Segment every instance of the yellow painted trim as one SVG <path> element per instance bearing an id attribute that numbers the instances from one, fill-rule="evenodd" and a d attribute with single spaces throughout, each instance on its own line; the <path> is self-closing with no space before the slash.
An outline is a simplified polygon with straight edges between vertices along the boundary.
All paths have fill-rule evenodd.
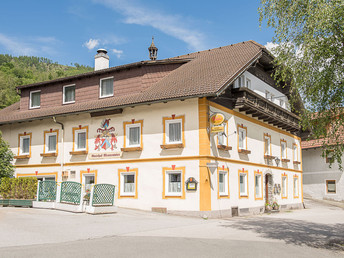
<path id="1" fill-rule="evenodd" d="M 44 131 L 44 142 L 43 149 L 43 153 L 46 153 L 46 134 L 51 133 L 56 133 L 56 155 L 58 155 L 58 143 L 59 131 L 57 128 L 56 130 L 48 131 Z"/>
<path id="2" fill-rule="evenodd" d="M 263 173 L 258 171 L 254 171 L 254 192 L 255 200 L 263 200 Z M 261 197 L 257 197 L 256 189 L 255 184 L 256 176 L 257 174 L 261 176 Z"/>
<path id="3" fill-rule="evenodd" d="M 288 199 L 288 175 L 285 173 L 281 175 L 281 178 L 282 182 L 281 180 L 282 189 L 281 198 L 284 199 Z M 286 178 L 286 196 L 283 196 L 283 178 Z"/>
<path id="4" fill-rule="evenodd" d="M 288 159 L 287 145 L 287 141 L 283 139 L 280 139 L 280 143 L 281 155 L 280 156 L 281 160 L 284 159 Z M 286 146 L 286 157 L 284 158 L 283 159 L 282 146 L 282 142 L 284 142 Z"/>
<path id="5" fill-rule="evenodd" d="M 127 198 L 137 199 L 138 197 L 138 168 L 132 168 L 134 169 L 129 169 L 129 171 L 128 171 L 125 169 L 118 169 L 118 199 Z M 135 175 L 135 195 L 130 196 L 122 195 L 121 194 L 121 174 L 123 173 L 134 173 Z"/>
<path id="6" fill-rule="evenodd" d="M 97 170 L 90 170 L 89 172 L 86 170 L 81 170 L 80 173 L 80 183 L 84 184 L 83 183 L 83 175 L 86 174 L 94 174 L 95 176 L 95 184 L 97 184 L 97 172 L 98 174 Z"/>
<path id="7" fill-rule="evenodd" d="M 229 169 L 227 168 L 218 167 L 217 170 L 217 193 L 218 199 L 229 199 L 230 197 L 229 180 Z M 228 194 L 226 195 L 220 195 L 219 188 L 219 175 L 221 171 L 225 171 L 227 174 L 227 180 Z"/>
<path id="8" fill-rule="evenodd" d="M 18 156 L 22 155 L 20 153 L 20 138 L 23 136 L 30 136 L 29 152 L 29 158 L 31 158 L 31 153 L 32 137 L 32 133 L 28 133 L 24 134 L 25 133 L 21 134 L 18 134 Z"/>
<path id="9" fill-rule="evenodd" d="M 204 166 L 206 166 L 206 163 L 212 160 L 222 161 L 230 163 L 247 165 L 265 168 L 301 173 L 303 171 L 298 170 L 280 167 L 271 166 L 269 165 L 251 162 L 240 160 L 236 160 L 228 158 L 218 157 L 207 155 L 202 155 L 198 156 L 193 156 L 173 157 L 155 158 L 137 159 L 117 160 L 95 161 L 76 162 L 64 163 L 64 166 L 81 166 L 109 164 L 120 164 L 133 163 L 156 162 L 184 160 L 198 160 L 205 163 Z M 50 167 L 61 166 L 61 163 L 49 163 L 45 164 L 39 164 L 17 165 L 14 167 L 18 168 L 25 168 L 46 167 Z M 208 175 L 208 171 L 206 167 L 206 171 Z"/>
<path id="10" fill-rule="evenodd" d="M 75 131 L 80 130 L 86 129 L 86 150 L 88 153 L 88 148 L 89 150 L 88 145 L 88 126 L 84 126 L 82 127 L 74 127 L 72 128 L 73 138 L 73 150 L 72 150 L 74 153 L 75 149 Z"/>
<path id="11" fill-rule="evenodd" d="M 162 199 L 171 199 L 169 198 L 178 199 L 185 199 L 185 184 L 184 186 L 185 180 L 185 167 L 175 167 L 175 169 L 172 169 L 172 167 L 163 167 L 162 174 L 163 172 L 163 186 Z M 175 172 L 181 171 L 182 173 L 181 179 L 181 183 L 182 195 L 180 196 L 166 196 L 165 182 L 166 178 L 166 172 L 169 171 L 177 171 Z"/>
<path id="12" fill-rule="evenodd" d="M 249 197 L 249 191 L 248 176 L 248 170 L 238 170 L 238 187 L 239 199 L 248 199 Z M 247 187 L 246 191 L 247 189 L 247 195 L 243 195 L 243 197 L 240 192 L 240 174 L 246 174 L 247 183 L 246 187 Z"/>
<path id="13" fill-rule="evenodd" d="M 18 173 L 17 172 L 16 177 L 33 177 L 31 176 L 37 177 L 39 176 L 54 175 L 55 177 L 56 182 L 58 179 L 58 172 L 47 172 L 43 173 L 37 173 L 37 176 L 36 173 Z"/>
<path id="14" fill-rule="evenodd" d="M 265 156 L 267 147 L 265 143 L 265 137 L 269 138 L 270 140 L 270 147 L 269 145 L 270 153 L 268 154 L 266 154 L 272 156 L 272 148 L 271 135 L 267 134 L 269 133 L 265 133 L 263 134 L 264 150 L 264 154 Z"/>
<path id="15" fill-rule="evenodd" d="M 247 146 L 248 138 L 247 131 L 247 127 L 246 127 L 241 124 L 242 125 L 238 124 L 237 125 L 237 148 L 238 152 L 240 150 L 239 143 L 239 128 L 241 128 L 245 130 L 246 131 L 245 136 L 245 145 L 246 145 L 245 149 L 248 150 Z"/>
<path id="16" fill-rule="evenodd" d="M 213 102 L 209 102 L 209 105 L 213 107 L 223 111 L 240 118 L 245 120 L 256 124 L 262 126 L 266 128 L 274 131 L 288 136 L 298 140 L 301 140 L 301 138 L 292 134 L 275 127 L 267 124 L 263 122 L 248 116 L 233 110 L 229 109 L 218 104 Z"/>
<path id="17" fill-rule="evenodd" d="M 181 115 L 179 116 L 175 116 L 174 119 L 171 115 L 171 117 L 163 117 L 163 145 L 166 145 L 166 121 L 171 120 L 181 119 L 182 121 L 182 143 L 185 148 L 185 115 Z"/>
<path id="18" fill-rule="evenodd" d="M 203 159 L 199 159 L 199 207 L 200 211 L 211 211 L 211 185 L 210 172 L 207 167 L 207 163 L 210 162 L 211 147 L 210 146 L 210 136 L 208 132 L 209 126 L 209 104 L 207 98 L 198 98 L 198 109 L 199 131 L 199 155 L 206 157 Z"/>
<path id="19" fill-rule="evenodd" d="M 127 132 L 126 127 L 127 125 L 136 124 L 140 124 L 141 129 L 140 132 L 140 146 L 143 150 L 143 120 L 134 120 L 134 122 L 130 121 L 131 122 L 123 122 L 124 134 L 123 133 L 124 137 L 124 147 L 122 148 L 126 148 L 127 147 L 126 144 L 126 130 Z"/>
<path id="20" fill-rule="evenodd" d="M 294 142 L 292 146 L 293 146 L 292 152 L 293 154 L 293 161 L 298 161 L 298 151 L 299 153 L 298 149 L 298 145 L 295 143 Z M 295 160 L 294 147 L 295 145 L 296 147 L 296 156 L 297 156 Z"/>
<path id="21" fill-rule="evenodd" d="M 299 198 L 299 190 L 300 192 L 299 186 L 300 182 L 299 181 L 299 177 L 298 175 L 294 175 L 293 178 L 293 191 L 294 189 L 293 193 L 293 197 L 295 198 Z M 294 179 L 297 178 L 297 189 L 298 195 L 295 194 L 295 188 Z"/>

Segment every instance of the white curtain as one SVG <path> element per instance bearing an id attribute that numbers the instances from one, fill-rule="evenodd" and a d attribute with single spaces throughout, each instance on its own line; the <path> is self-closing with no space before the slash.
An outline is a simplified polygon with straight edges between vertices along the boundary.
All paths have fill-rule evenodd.
<path id="1" fill-rule="evenodd" d="M 240 149 L 244 149 L 245 148 L 244 144 L 245 134 L 245 130 L 239 129 L 239 147 Z"/>
<path id="2" fill-rule="evenodd" d="M 225 175 L 222 173 L 220 173 L 219 176 L 219 191 L 220 193 L 224 193 L 225 191 Z"/>
<path id="3" fill-rule="evenodd" d="M 40 94 L 41 96 L 40 92 L 34 92 L 36 93 L 32 93 L 31 96 L 31 106 L 34 107 L 39 107 L 40 105 Z"/>
<path id="4" fill-rule="evenodd" d="M 245 177 L 244 175 L 240 175 L 240 193 L 244 194 L 245 192 L 246 194 L 245 181 Z"/>
<path id="5" fill-rule="evenodd" d="M 282 187 L 283 191 L 282 189 L 283 193 L 282 192 L 284 198 L 286 195 L 286 179 L 284 176 L 282 179 Z"/>
<path id="6" fill-rule="evenodd" d="M 77 134 L 78 141 L 77 144 L 77 148 L 80 149 L 85 149 L 86 147 L 86 132 L 81 132 Z"/>
<path id="7" fill-rule="evenodd" d="M 177 122 L 178 123 L 169 123 L 169 142 L 181 142 L 181 123 Z"/>
<path id="8" fill-rule="evenodd" d="M 256 175 L 255 180 L 255 186 L 256 196 L 260 197 L 261 195 L 260 190 L 261 190 L 260 186 L 260 182 L 261 178 L 260 176 Z"/>
<path id="9" fill-rule="evenodd" d="M 30 138 L 24 138 L 22 143 L 23 143 L 22 149 L 22 153 L 29 153 L 30 142 Z"/>
<path id="10" fill-rule="evenodd" d="M 109 78 L 111 79 L 106 79 L 101 81 L 102 93 L 101 91 L 102 95 L 102 96 L 106 96 L 113 95 L 113 78 Z"/>
<path id="11" fill-rule="evenodd" d="M 286 145 L 283 141 L 282 144 L 282 158 L 286 158 Z"/>
<path id="12" fill-rule="evenodd" d="M 71 86 L 69 87 L 65 87 L 65 102 L 68 102 L 75 101 L 75 86 Z"/>
<path id="13" fill-rule="evenodd" d="M 124 192 L 129 193 L 135 192 L 135 183 L 124 183 Z"/>
<path id="14" fill-rule="evenodd" d="M 181 192 L 181 176 L 178 172 L 178 174 L 169 174 L 169 179 L 168 192 Z"/>
<path id="15" fill-rule="evenodd" d="M 129 145 L 139 145 L 140 143 L 140 127 L 133 127 L 129 128 Z"/>
<path id="16" fill-rule="evenodd" d="M 50 135 L 48 138 L 48 151 L 56 151 L 56 135 Z"/>

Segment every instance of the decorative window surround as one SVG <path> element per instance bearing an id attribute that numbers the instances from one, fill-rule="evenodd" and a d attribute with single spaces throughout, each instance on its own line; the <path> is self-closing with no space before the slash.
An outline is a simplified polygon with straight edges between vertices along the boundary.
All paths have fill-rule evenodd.
<path id="1" fill-rule="evenodd" d="M 244 126 L 239 124 L 237 125 L 238 139 L 238 152 L 244 154 L 250 154 L 251 152 L 251 151 L 247 149 L 247 127 Z"/>
<path id="2" fill-rule="evenodd" d="M 138 151 L 142 151 L 143 149 L 143 120 L 139 120 L 137 121 L 133 119 L 131 122 L 125 122 L 123 123 L 124 133 L 124 147 L 120 150 L 124 152 Z M 136 128 L 138 127 L 139 129 L 139 134 L 140 132 L 139 140 L 139 144 L 134 144 L 130 145 L 130 128 Z"/>
<path id="3" fill-rule="evenodd" d="M 125 169 L 118 169 L 118 188 L 119 186 L 118 193 L 118 197 L 119 199 L 124 198 L 130 198 L 137 199 L 138 197 L 138 169 L 136 168 L 131 169 L 128 167 Z M 125 191 L 126 187 L 128 187 L 129 186 L 125 186 L 125 176 L 129 176 L 132 175 L 134 176 L 134 191 L 128 192 Z"/>
<path id="4" fill-rule="evenodd" d="M 282 177 L 281 186 L 282 186 L 281 195 L 282 199 L 288 199 L 288 177 L 286 173 L 285 173 L 280 177 Z"/>
<path id="5" fill-rule="evenodd" d="M 163 120 L 163 144 L 159 146 L 163 149 L 182 148 L 186 147 L 185 146 L 185 117 L 184 115 L 178 116 L 173 115 L 170 117 L 164 117 Z M 180 123 L 180 130 L 181 128 L 180 136 L 180 140 L 175 140 L 175 141 L 170 139 L 170 125 L 174 124 L 175 123 Z"/>
<path id="6" fill-rule="evenodd" d="M 218 171 L 217 175 L 217 179 L 218 183 L 217 182 L 218 190 L 218 199 L 225 198 L 230 198 L 229 183 L 229 169 L 224 167 L 218 167 L 217 171 Z M 220 175 L 222 178 L 222 186 L 219 184 L 221 184 L 220 179 Z M 222 191 L 220 191 L 220 188 L 223 188 Z"/>
<path id="7" fill-rule="evenodd" d="M 163 192 L 162 197 L 163 199 L 174 198 L 181 199 L 185 199 L 185 183 L 184 185 L 185 179 L 185 167 L 178 167 L 172 166 L 171 168 L 169 167 L 163 167 L 163 172 L 162 170 L 163 176 Z M 169 175 L 171 174 L 179 173 L 180 175 L 180 187 L 181 191 L 179 192 L 169 192 Z"/>
<path id="8" fill-rule="evenodd" d="M 298 145 L 295 143 L 293 143 L 293 164 L 295 165 L 297 165 L 301 164 L 300 160 L 299 162 Z"/>
<path id="9" fill-rule="evenodd" d="M 217 147 L 219 150 L 228 151 L 233 149 L 231 148 L 233 147 L 229 146 L 228 139 L 228 121 L 225 121 L 224 124 L 224 131 L 225 135 L 219 135 L 220 133 L 217 135 Z"/>
<path id="10" fill-rule="evenodd" d="M 15 159 L 29 159 L 31 156 L 31 149 L 32 137 L 32 133 L 28 133 L 24 132 L 23 134 L 18 134 L 18 151 L 17 156 L 14 156 Z M 26 146 L 25 150 L 24 148 L 24 144 L 27 144 L 28 141 L 29 143 L 28 151 Z M 27 140 L 28 139 L 30 140 Z"/>
<path id="11" fill-rule="evenodd" d="M 54 130 L 50 129 L 49 131 L 44 131 L 44 140 L 43 153 L 40 154 L 40 156 L 45 157 L 54 157 L 58 156 L 58 139 L 59 131 L 58 129 Z M 55 135 L 56 139 L 56 143 L 55 150 L 53 151 L 49 151 L 49 137 L 53 135 Z"/>
<path id="12" fill-rule="evenodd" d="M 254 171 L 255 181 L 255 200 L 263 200 L 263 173 L 261 171 L 257 170 L 258 171 Z M 257 188 L 259 189 L 257 193 Z M 258 184 L 258 188 L 257 186 Z"/>
<path id="13" fill-rule="evenodd" d="M 286 157 L 288 157 L 287 154 L 287 141 L 283 139 L 280 140 L 281 150 L 281 162 L 285 162 L 286 163 L 291 161 Z"/>
<path id="14" fill-rule="evenodd" d="M 84 179 L 85 179 L 85 176 L 90 175 L 94 175 L 94 184 L 97 184 L 97 170 L 92 170 L 88 169 L 85 171 L 86 170 L 81 170 L 80 173 L 80 183 L 84 185 L 84 187 L 86 187 Z M 86 188 L 85 189 L 86 191 Z"/>
<path id="15" fill-rule="evenodd" d="M 294 175 L 293 178 L 293 190 L 294 198 L 299 198 L 299 179 L 298 175 Z"/>
<path id="16" fill-rule="evenodd" d="M 88 126 L 81 127 L 83 126 L 79 125 L 79 127 L 76 127 L 72 128 L 73 134 L 73 150 L 69 153 L 72 155 L 84 155 L 88 154 Z M 82 133 L 85 132 L 86 134 L 86 139 L 85 148 L 79 148 L 79 150 L 77 146 L 78 142 L 77 141 L 78 133 Z"/>
<path id="17" fill-rule="evenodd" d="M 264 158 L 269 160 L 274 159 L 274 156 L 272 156 L 271 138 L 271 137 L 272 136 L 267 133 L 264 133 Z"/>
<path id="18" fill-rule="evenodd" d="M 239 195 L 239 199 L 246 198 L 248 199 L 249 197 L 248 179 L 248 170 L 245 170 L 243 169 L 238 171 L 238 185 Z"/>

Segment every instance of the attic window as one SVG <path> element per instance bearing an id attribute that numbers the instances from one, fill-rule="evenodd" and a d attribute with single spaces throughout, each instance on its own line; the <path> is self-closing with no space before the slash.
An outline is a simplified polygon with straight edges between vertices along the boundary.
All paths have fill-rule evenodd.
<path id="1" fill-rule="evenodd" d="M 30 109 L 38 108 L 40 107 L 41 97 L 40 99 L 41 95 L 41 91 L 40 90 L 38 91 L 31 91 L 30 94 Z"/>
<path id="2" fill-rule="evenodd" d="M 108 77 L 110 78 L 105 78 L 100 80 L 100 98 L 108 97 L 113 96 L 114 90 L 114 82 L 113 77 Z"/>
<path id="3" fill-rule="evenodd" d="M 68 85 L 63 87 L 63 104 L 74 103 L 75 101 L 75 85 Z"/>

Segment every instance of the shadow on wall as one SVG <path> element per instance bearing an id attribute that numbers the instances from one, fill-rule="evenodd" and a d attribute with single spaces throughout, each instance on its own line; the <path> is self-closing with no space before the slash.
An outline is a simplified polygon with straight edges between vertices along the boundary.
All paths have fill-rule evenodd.
<path id="1" fill-rule="evenodd" d="M 299 221 L 282 219 L 276 219 L 256 218 L 253 220 L 244 220 L 236 221 L 232 224 L 228 225 L 221 225 L 221 227 L 229 227 L 241 230 L 248 230 L 260 234 L 261 237 L 280 240 L 284 241 L 288 244 L 302 245 L 306 245 L 310 247 L 336 250 L 340 250 L 344 251 L 344 224 L 339 224 L 329 225 L 313 223 L 303 221 Z"/>

